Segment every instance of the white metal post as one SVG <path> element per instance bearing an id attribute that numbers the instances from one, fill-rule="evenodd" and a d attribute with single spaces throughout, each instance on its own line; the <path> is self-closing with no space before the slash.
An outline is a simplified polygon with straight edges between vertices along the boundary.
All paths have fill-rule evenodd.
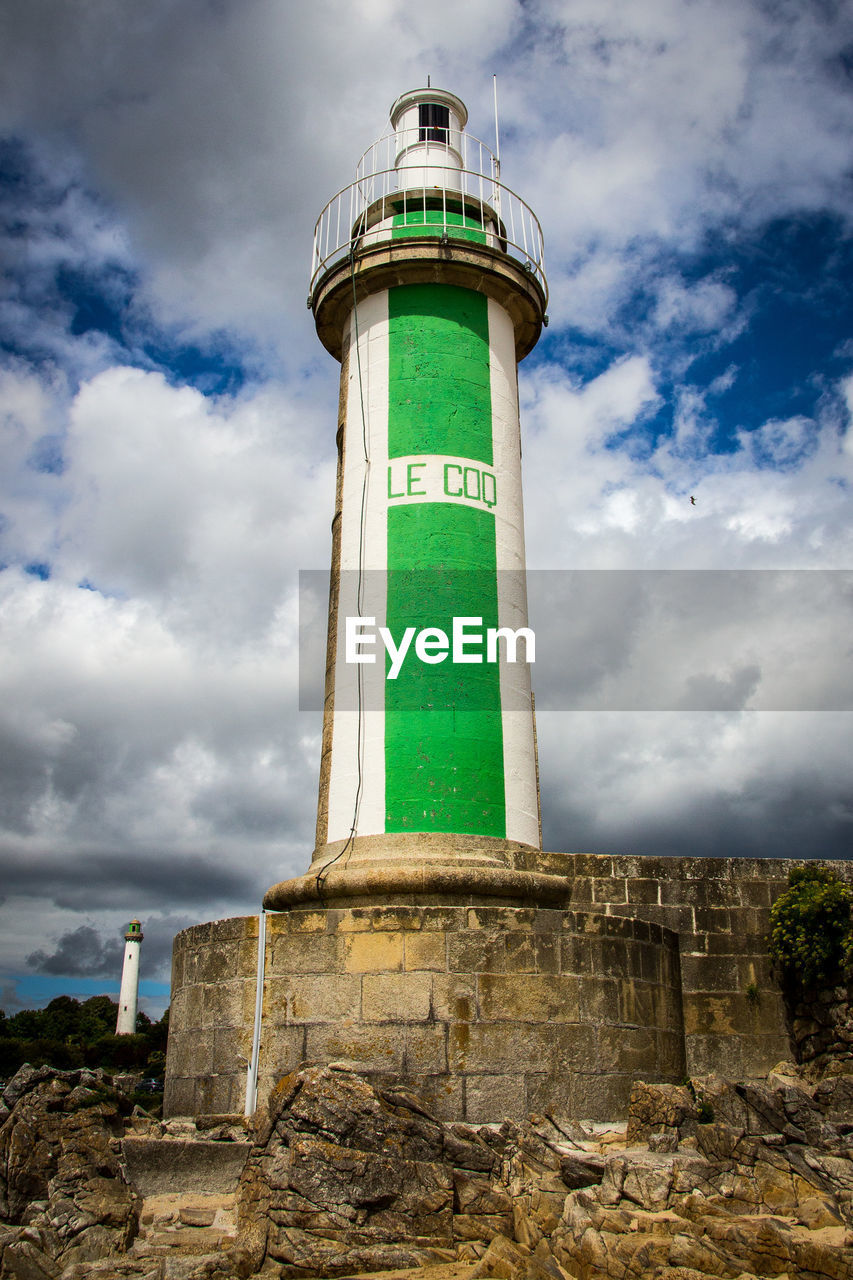
<path id="1" fill-rule="evenodd" d="M 257 1095 L 259 1056 L 263 1007 L 263 997 L 265 962 L 266 912 L 262 909 L 258 917 L 258 945 L 256 979 L 256 993 L 253 1038 L 251 1056 L 248 1067 L 245 1106 L 244 1113 L 247 1117 L 253 1115 L 257 1105 Z"/>

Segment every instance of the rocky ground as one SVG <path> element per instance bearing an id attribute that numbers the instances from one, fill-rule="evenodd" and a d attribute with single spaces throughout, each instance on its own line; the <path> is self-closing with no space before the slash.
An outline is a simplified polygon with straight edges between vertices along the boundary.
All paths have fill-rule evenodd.
<path id="1" fill-rule="evenodd" d="M 735 1084 L 708 1078 L 683 1086 L 636 1084 L 627 1125 L 582 1125 L 555 1115 L 477 1128 L 440 1122 L 403 1086 L 378 1089 L 346 1069 L 306 1068 L 282 1079 L 248 1135 L 239 1118 L 225 1118 L 200 1130 L 189 1121 L 158 1122 L 129 1107 L 102 1073 L 23 1068 L 2 1094 L 0 1125 L 0 1276 L 24 1280 L 222 1280 L 382 1274 L 385 1280 L 480 1280 L 604 1280 L 753 1280 L 853 1280 L 853 1074 L 828 1074 L 818 1082 L 786 1063 L 764 1081 Z"/>

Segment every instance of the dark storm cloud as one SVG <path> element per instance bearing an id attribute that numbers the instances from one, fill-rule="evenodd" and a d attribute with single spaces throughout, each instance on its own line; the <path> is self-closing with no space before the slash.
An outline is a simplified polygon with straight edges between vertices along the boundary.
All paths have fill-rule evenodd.
<path id="1" fill-rule="evenodd" d="M 563 712 L 539 717 L 540 750 L 561 752 L 562 774 L 544 779 L 542 800 L 546 847 L 565 850 L 674 856 L 853 859 L 853 790 L 844 754 L 849 738 L 849 714 L 707 713 L 668 714 Z"/>
<path id="2" fill-rule="evenodd" d="M 7 891 L 18 894 L 38 896 L 57 907 L 75 911 L 124 908 L 140 913 L 145 910 L 161 909 L 164 903 L 179 905 L 193 904 L 213 912 L 231 904 L 247 904 L 258 900 L 266 888 L 266 860 L 261 862 L 239 859 L 233 864 L 220 853 L 219 858 L 141 849 L 132 851 L 116 848 L 98 854 L 44 855 L 36 861 L 28 857 L 7 859 L 4 875 Z"/>
<path id="3" fill-rule="evenodd" d="M 144 937 L 140 959 L 140 975 L 142 979 L 149 979 L 157 981 L 168 981 L 170 977 L 173 945 L 175 934 L 200 922 L 197 913 L 166 912 L 161 914 L 153 913 L 145 916 L 142 922 Z M 237 914 L 251 914 L 251 908 L 244 907 Z"/>
<path id="4" fill-rule="evenodd" d="M 123 934 L 128 922 L 116 929 L 102 932 L 87 924 L 63 933 L 49 951 L 41 948 L 28 955 L 26 961 L 31 970 L 38 974 L 108 979 L 117 987 L 122 972 L 123 954 Z M 197 922 L 196 915 L 170 913 L 145 915 L 141 922 L 143 937 L 140 954 L 140 976 L 143 981 L 169 981 L 174 935 Z M 128 901 L 138 902 L 137 894 L 129 896 Z"/>
<path id="5" fill-rule="evenodd" d="M 745 709 L 769 711 L 853 710 L 853 656 L 847 639 L 853 630 L 853 575 L 845 571 L 719 570 L 593 570 L 527 573 L 531 625 L 535 627 L 537 660 L 533 675 L 538 709 L 720 711 Z"/>
<path id="6" fill-rule="evenodd" d="M 590 814 L 582 802 L 567 807 L 559 787 L 548 785 L 549 833 L 548 848 L 657 856 L 728 857 L 853 860 L 853 788 L 827 786 L 816 774 L 805 771 L 780 786 L 771 780 L 755 778 L 737 795 L 718 794 L 692 798 L 690 804 L 679 812 L 637 816 L 627 820 L 619 812 Z"/>
<path id="7" fill-rule="evenodd" d="M 120 972 L 122 960 L 122 946 L 117 940 L 103 940 L 92 926 L 85 925 L 61 935 L 53 952 L 38 950 L 27 956 L 27 964 L 37 973 L 83 977 L 114 977 Z"/>

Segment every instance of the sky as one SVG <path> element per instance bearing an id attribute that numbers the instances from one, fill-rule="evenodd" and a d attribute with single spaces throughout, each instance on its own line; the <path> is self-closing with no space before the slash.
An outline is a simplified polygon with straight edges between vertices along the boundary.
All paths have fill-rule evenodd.
<path id="1" fill-rule="evenodd" d="M 0 10 L 0 261 L 0 1004 L 9 1014 L 57 994 L 117 993 L 126 921 L 143 920 L 142 1007 L 156 1014 L 166 1005 L 172 936 L 194 922 L 255 912 L 268 885 L 307 869 L 313 845 L 321 726 L 318 712 L 298 710 L 298 571 L 328 566 L 333 505 L 338 367 L 317 341 L 306 299 L 313 223 L 328 199 L 354 179 L 357 157 L 386 130 L 391 102 L 428 78 L 466 101 L 471 134 L 493 140 L 492 75 L 498 75 L 502 179 L 534 208 L 545 233 L 550 325 L 519 370 L 532 622 L 553 634 L 552 661 L 535 672 L 545 848 L 572 852 L 848 858 L 853 855 L 853 627 L 853 254 L 850 139 L 853 135 L 853 9 L 834 0 L 447 0 L 419 6 L 397 0 L 151 0 L 132 6 L 109 0 L 9 0 Z"/>

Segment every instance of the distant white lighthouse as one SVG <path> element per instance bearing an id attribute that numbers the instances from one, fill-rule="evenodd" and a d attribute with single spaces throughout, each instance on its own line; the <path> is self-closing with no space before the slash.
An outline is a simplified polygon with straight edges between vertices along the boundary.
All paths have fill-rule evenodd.
<path id="1" fill-rule="evenodd" d="M 139 920 L 135 919 L 130 922 L 125 938 L 125 947 L 119 1001 L 119 1009 L 116 1027 L 116 1035 L 133 1035 L 136 1031 L 140 947 L 143 937 Z"/>

